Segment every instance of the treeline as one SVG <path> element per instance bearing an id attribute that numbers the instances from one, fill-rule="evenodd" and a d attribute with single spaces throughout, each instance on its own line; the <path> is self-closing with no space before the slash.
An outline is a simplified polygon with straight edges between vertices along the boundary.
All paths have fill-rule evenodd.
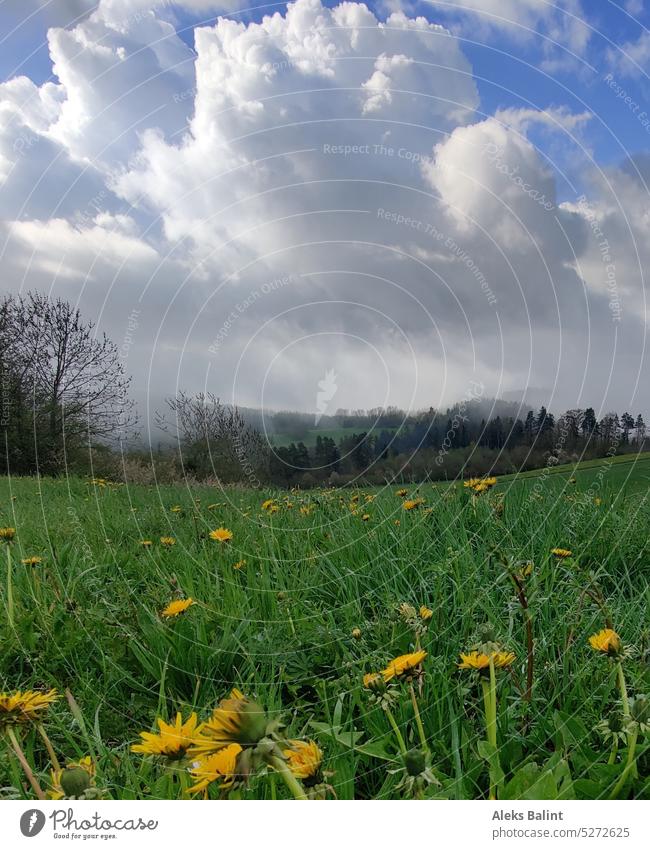
<path id="1" fill-rule="evenodd" d="M 318 436 L 313 449 L 300 442 L 273 449 L 272 476 L 278 483 L 308 485 L 325 480 L 338 483 L 353 479 L 376 483 L 392 480 L 408 481 L 452 479 L 459 476 L 474 476 L 488 473 L 505 474 L 582 459 L 588 459 L 640 449 L 646 437 L 646 426 L 642 415 L 611 412 L 598 419 L 593 408 L 569 410 L 557 418 L 542 406 L 537 412 L 530 410 L 522 417 L 496 415 L 488 420 L 477 414 L 485 404 L 469 404 L 448 409 L 443 415 L 432 410 L 414 417 L 402 417 L 402 424 L 394 430 L 363 431 L 341 438 L 337 443 L 331 438 Z"/>
<path id="2" fill-rule="evenodd" d="M 137 450 L 127 440 L 135 423 L 129 385 L 117 347 L 106 336 L 100 336 L 72 305 L 32 292 L 22 297 L 7 295 L 0 302 L 0 427 L 3 472 L 14 474 L 88 473 L 143 483 L 188 479 L 204 482 L 311 487 L 324 484 L 406 482 L 516 472 L 564 462 L 638 450 L 644 443 L 647 428 L 641 414 L 611 412 L 598 418 L 593 408 L 569 410 L 557 418 L 543 407 L 520 416 L 518 405 L 482 398 L 464 402 L 442 412 L 432 409 L 409 415 L 396 408 L 344 411 L 321 419 L 320 426 L 347 431 L 336 440 L 330 433 L 316 434 L 315 444 L 307 444 L 314 418 L 306 414 L 283 412 L 271 416 L 275 433 L 293 439 L 288 445 L 276 445 L 261 432 L 261 411 L 241 411 L 212 395 L 181 394 L 166 400 L 166 409 L 156 415 L 157 425 L 168 441 L 156 454 L 147 447 Z"/>

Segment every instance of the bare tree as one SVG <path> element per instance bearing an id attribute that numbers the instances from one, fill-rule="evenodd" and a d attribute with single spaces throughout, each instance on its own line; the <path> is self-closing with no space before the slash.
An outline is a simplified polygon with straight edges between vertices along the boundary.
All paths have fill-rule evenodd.
<path id="1" fill-rule="evenodd" d="M 24 296 L 5 296 L 0 306 L 0 354 L 30 404 L 32 425 L 41 463 L 47 467 L 60 465 L 66 445 L 72 447 L 84 439 L 105 439 L 124 435 L 135 423 L 133 403 L 127 396 L 131 378 L 126 376 L 116 345 L 104 335 L 97 335 L 92 322 L 85 322 L 78 309 L 60 299 L 53 300 L 39 293 L 29 293 Z"/>
<path id="2" fill-rule="evenodd" d="M 268 477 L 269 450 L 267 442 L 259 431 L 249 424 L 236 406 L 224 404 L 213 393 L 192 395 L 180 392 L 176 397 L 165 399 L 172 420 L 161 413 L 156 414 L 158 427 L 176 437 L 184 468 L 200 476 L 216 475 L 224 481 L 244 481 L 257 486 Z"/>

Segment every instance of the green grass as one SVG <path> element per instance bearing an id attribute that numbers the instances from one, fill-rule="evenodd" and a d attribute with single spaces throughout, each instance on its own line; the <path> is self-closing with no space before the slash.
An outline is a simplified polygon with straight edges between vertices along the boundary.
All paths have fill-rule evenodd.
<path id="1" fill-rule="evenodd" d="M 97 787 L 110 798 L 179 798 L 188 781 L 182 761 L 173 768 L 129 751 L 140 731 L 152 729 L 155 719 L 196 710 L 203 719 L 234 685 L 263 704 L 270 718 L 281 719 L 290 738 L 314 738 L 324 751 L 328 781 L 338 798 L 398 798 L 404 796 L 398 744 L 386 714 L 362 687 L 362 674 L 384 668 L 390 659 L 414 648 L 414 630 L 397 611 L 402 601 L 434 611 L 420 642 L 428 653 L 418 702 L 436 784 L 427 785 L 424 796 L 487 798 L 491 772 L 501 798 L 607 798 L 621 777 L 620 798 L 650 797 L 648 738 L 641 736 L 635 751 L 638 777 L 624 773 L 625 742 L 609 764 L 611 746 L 593 729 L 599 721 L 620 712 L 614 662 L 588 648 L 588 637 L 610 618 L 632 655 L 623 662 L 630 696 L 648 691 L 648 454 L 632 465 L 599 463 L 501 482 L 495 491 L 474 500 L 458 486 L 426 485 L 409 489 L 427 499 L 424 507 L 407 513 L 394 488 L 358 491 L 359 509 L 350 510 L 351 491 L 290 493 L 177 487 L 97 487 L 79 479 L 0 481 L 0 524 L 18 529 L 2 569 L 3 640 L 0 649 L 0 685 L 3 690 L 49 687 L 72 692 L 84 719 L 74 718 L 64 698 L 50 710 L 46 727 L 61 761 L 92 755 L 97 765 Z M 476 674 L 457 670 L 458 654 L 485 638 L 487 626 L 502 645 L 517 655 L 511 670 L 498 673 L 498 759 L 487 744 L 481 690 Z M 526 626 L 505 564 L 525 560 L 534 564 L 526 583 L 533 627 L 535 668 L 532 701 L 525 702 Z M 408 747 L 420 746 L 408 685 L 395 686 L 394 716 Z M 28 725 L 19 731 L 24 751 L 44 788 L 48 785 L 50 764 L 41 738 Z M 248 798 L 287 797 L 278 775 L 256 774 L 233 794 Z M 33 797 L 7 745 L 0 752 L 0 786 Z M 198 602 L 175 620 L 161 620 L 160 611 L 179 595 Z M 233 541 L 223 545 L 209 539 L 208 532 L 221 525 L 233 531 Z M 556 545 L 573 550 L 574 559 L 558 562 L 549 553 Z M 266 497 L 277 498 L 280 510 L 270 515 L 259 508 Z M 21 557 L 42 556 L 40 566 L 24 567 Z M 168 551 L 158 541 L 167 534 L 177 541 Z M 143 537 L 155 542 L 149 551 L 138 545 Z M 593 601 L 602 594 L 606 611 Z"/>
<path id="2" fill-rule="evenodd" d="M 531 481 L 546 484 L 549 480 L 553 483 L 558 480 L 562 481 L 562 485 L 573 477 L 581 488 L 593 490 L 595 495 L 600 488 L 614 492 L 626 494 L 636 492 L 646 492 L 650 487 L 650 451 L 637 454 L 624 454 L 608 458 L 601 458 L 569 464 L 564 464 L 525 472 L 514 475 L 504 475 L 499 480 L 499 486 L 515 484 L 529 485 Z"/>

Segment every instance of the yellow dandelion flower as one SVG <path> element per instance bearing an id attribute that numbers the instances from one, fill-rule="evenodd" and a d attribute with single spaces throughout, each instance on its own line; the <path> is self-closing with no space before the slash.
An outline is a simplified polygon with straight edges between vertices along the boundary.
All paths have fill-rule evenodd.
<path id="1" fill-rule="evenodd" d="M 168 536 L 164 536 L 159 538 L 162 545 L 168 548 L 174 546 L 176 542 L 175 538 Z"/>
<path id="2" fill-rule="evenodd" d="M 551 554 L 557 558 L 561 559 L 568 558 L 572 556 L 572 551 L 567 549 L 561 548 L 551 548 Z"/>
<path id="3" fill-rule="evenodd" d="M 16 534 L 16 529 L 12 527 L 5 527 L 0 529 L 0 541 L 12 541 Z"/>
<path id="4" fill-rule="evenodd" d="M 263 502 L 260 508 L 265 511 L 269 511 L 272 507 L 276 506 L 275 504 L 275 500 L 273 499 L 268 499 Z"/>
<path id="5" fill-rule="evenodd" d="M 52 703 L 60 697 L 55 688 L 45 692 L 41 692 L 29 690 L 25 691 L 16 691 L 12 693 L 0 693 L 0 728 L 4 725 L 41 721 L 44 714 Z"/>
<path id="6" fill-rule="evenodd" d="M 175 513 L 177 514 L 182 512 L 183 508 L 179 505 L 175 505 L 170 508 L 170 512 Z"/>
<path id="7" fill-rule="evenodd" d="M 304 781 L 307 785 L 317 782 L 320 777 L 323 753 L 316 743 L 312 741 L 288 740 L 290 748 L 283 750 L 283 754 L 287 761 L 290 769 L 294 776 Z"/>
<path id="8" fill-rule="evenodd" d="M 616 656 L 620 653 L 622 646 L 621 637 L 612 629 L 608 628 L 589 636 L 589 645 L 595 650 L 605 653 L 611 656 Z"/>
<path id="9" fill-rule="evenodd" d="M 171 618 L 176 617 L 185 612 L 191 606 L 197 603 L 191 598 L 184 599 L 172 600 L 161 613 L 162 618 Z"/>
<path id="10" fill-rule="evenodd" d="M 36 566 L 42 564 L 42 558 L 38 556 L 29 556 L 31 557 L 23 558 L 21 561 L 22 564 L 28 566 Z"/>
<path id="11" fill-rule="evenodd" d="M 433 615 L 433 611 L 424 605 L 419 607 L 419 615 L 422 620 L 426 622 L 430 620 Z"/>
<path id="12" fill-rule="evenodd" d="M 202 724 L 192 743 L 191 753 L 201 758 L 219 751 L 232 743 L 237 743 L 244 747 L 256 744 L 265 735 L 267 722 L 265 713 L 261 707 L 244 696 L 236 687 L 227 698 L 221 700 L 208 720 Z"/>
<path id="13" fill-rule="evenodd" d="M 234 563 L 232 568 L 238 571 L 243 569 L 246 565 L 246 561 L 245 559 L 241 559 Z"/>
<path id="14" fill-rule="evenodd" d="M 369 521 L 371 517 L 370 514 L 366 514 L 368 513 L 364 514 L 361 516 L 363 522 Z"/>
<path id="15" fill-rule="evenodd" d="M 131 746 L 131 751 L 147 755 L 163 756 L 174 760 L 183 758 L 193 741 L 194 736 L 197 730 L 198 721 L 197 714 L 193 712 L 184 723 L 181 713 L 177 713 L 172 725 L 158 717 L 157 721 L 159 733 L 145 732 L 140 732 L 141 742 Z"/>
<path id="16" fill-rule="evenodd" d="M 495 668 L 503 668 L 511 665 L 515 658 L 515 654 L 511 652 L 496 651 L 489 654 L 477 651 L 473 651 L 467 654 L 460 653 L 461 663 L 457 665 L 459 669 L 481 670 L 488 669 L 490 664 L 492 658 Z"/>
<path id="17" fill-rule="evenodd" d="M 405 654 L 393 659 L 381 673 L 386 683 L 395 677 L 399 678 L 406 677 L 415 672 L 427 656 L 427 651 L 420 650 L 420 651 Z"/>
<path id="18" fill-rule="evenodd" d="M 139 544 L 144 548 L 149 548 L 153 545 L 153 541 L 149 539 L 142 539 L 144 540 L 140 540 Z"/>
<path id="19" fill-rule="evenodd" d="M 424 498 L 420 498 L 410 499 L 404 501 L 402 506 L 405 511 L 411 511 L 420 507 L 424 502 Z"/>
<path id="20" fill-rule="evenodd" d="M 218 529 L 211 531 L 209 535 L 211 539 L 223 544 L 223 543 L 231 541 L 233 538 L 233 533 L 229 530 L 223 527 L 218 528 Z"/>
<path id="21" fill-rule="evenodd" d="M 400 488 L 402 489 L 397 490 L 396 495 L 399 497 L 404 498 L 408 495 L 408 490 L 404 488 Z"/>
<path id="22" fill-rule="evenodd" d="M 301 515 L 303 515 L 307 516 L 311 514 L 313 510 L 313 506 L 304 505 L 299 508 L 299 511 Z"/>
<path id="23" fill-rule="evenodd" d="M 243 748 L 238 743 L 232 743 L 219 751 L 202 758 L 196 760 L 190 769 L 190 773 L 197 782 L 186 792 L 193 795 L 205 791 L 207 796 L 207 787 L 214 782 L 219 782 L 222 789 L 228 789 L 235 782 L 237 775 L 237 759 Z"/>

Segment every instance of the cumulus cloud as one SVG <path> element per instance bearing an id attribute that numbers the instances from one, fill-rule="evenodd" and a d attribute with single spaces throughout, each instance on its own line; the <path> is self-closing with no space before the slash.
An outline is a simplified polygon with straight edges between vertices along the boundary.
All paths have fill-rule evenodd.
<path id="1" fill-rule="evenodd" d="M 301 0 L 250 24 L 225 17 L 195 30 L 193 48 L 180 38 L 165 8 L 103 0 L 97 9 L 73 29 L 53 28 L 47 37 L 56 80 L 38 86 L 23 76 L 0 86 L 0 161 L 3 268 L 10 287 L 40 287 L 76 301 L 119 343 L 131 326 L 128 363 L 140 397 L 204 388 L 247 405 L 312 408 L 318 383 L 331 368 L 339 375 L 336 406 L 439 406 L 464 394 L 470 380 L 483 380 L 487 393 L 509 392 L 531 383 L 550 387 L 552 404 L 594 403 L 593 395 L 624 405 L 631 386 L 606 380 L 612 363 L 631 369 L 639 359 L 644 322 L 642 190 L 637 172 L 587 173 L 589 200 L 558 203 L 555 170 L 531 140 L 540 127 L 571 147 L 587 116 L 555 107 L 500 110 L 490 117 L 482 116 L 473 71 L 456 38 L 442 25 L 398 11 L 383 19 L 358 2 L 327 7 L 317 0 Z M 631 237 L 639 252 L 624 251 L 616 263 L 626 280 L 618 290 L 626 332 L 613 319 L 613 290 L 592 223 L 595 215 L 618 253 Z M 530 0 L 529 15 L 542 14 Z"/>

